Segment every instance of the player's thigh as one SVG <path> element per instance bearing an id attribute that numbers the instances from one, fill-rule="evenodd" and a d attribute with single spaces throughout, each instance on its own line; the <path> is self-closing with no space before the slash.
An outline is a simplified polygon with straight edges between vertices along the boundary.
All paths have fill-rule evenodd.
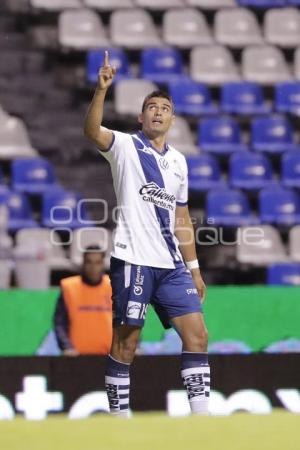
<path id="1" fill-rule="evenodd" d="M 142 266 L 131 264 L 115 258 L 111 258 L 111 269 L 110 276 L 112 288 L 113 316 L 113 326 L 118 327 L 124 325 L 128 325 L 136 327 L 143 327 L 146 313 L 152 292 L 153 278 L 149 267 Z"/>
<path id="2" fill-rule="evenodd" d="M 206 351 L 208 336 L 208 332 L 205 323 L 204 318 L 202 313 L 198 312 L 193 312 L 195 313 L 186 314 L 182 316 L 173 317 L 170 321 L 180 336 L 182 340 L 184 349 L 191 351 Z"/>

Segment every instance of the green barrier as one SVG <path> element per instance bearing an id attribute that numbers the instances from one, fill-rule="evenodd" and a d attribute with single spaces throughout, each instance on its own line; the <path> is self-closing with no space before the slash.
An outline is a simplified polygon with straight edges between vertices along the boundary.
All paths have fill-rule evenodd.
<path id="1" fill-rule="evenodd" d="M 214 286 L 208 288 L 207 297 L 204 309 L 205 317 L 210 337 L 210 343 L 227 339 L 243 341 L 255 351 L 257 351 L 274 342 L 286 338 L 291 337 L 300 339 L 300 288 L 291 287 L 241 286 Z M 51 289 L 47 291 L 28 291 L 18 290 L 0 291 L 0 355 L 33 355 L 52 327 L 52 318 L 59 289 Z M 143 341 L 160 341 L 164 335 L 164 331 L 152 308 L 149 308 L 145 325 L 142 335 Z"/>

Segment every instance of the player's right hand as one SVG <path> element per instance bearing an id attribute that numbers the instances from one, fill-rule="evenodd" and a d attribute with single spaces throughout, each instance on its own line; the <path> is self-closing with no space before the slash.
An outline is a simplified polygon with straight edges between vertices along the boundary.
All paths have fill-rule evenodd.
<path id="1" fill-rule="evenodd" d="M 98 87 L 102 90 L 107 90 L 111 85 L 114 77 L 116 73 L 116 68 L 111 66 L 109 62 L 109 58 L 108 51 L 105 51 L 105 54 L 103 66 L 100 69 L 98 75 Z"/>

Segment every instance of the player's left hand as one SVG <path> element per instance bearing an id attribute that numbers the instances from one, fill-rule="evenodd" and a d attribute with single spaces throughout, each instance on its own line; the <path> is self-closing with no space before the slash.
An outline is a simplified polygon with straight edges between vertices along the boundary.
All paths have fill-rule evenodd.
<path id="1" fill-rule="evenodd" d="M 200 296 L 201 304 L 203 304 L 205 300 L 206 288 L 206 286 L 204 282 L 199 269 L 195 269 L 191 271 L 191 273 L 192 277 L 199 295 Z"/>

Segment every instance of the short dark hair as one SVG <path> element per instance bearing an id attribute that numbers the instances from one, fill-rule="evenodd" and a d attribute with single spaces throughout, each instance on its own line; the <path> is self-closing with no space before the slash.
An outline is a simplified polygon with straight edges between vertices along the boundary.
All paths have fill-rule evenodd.
<path id="1" fill-rule="evenodd" d="M 105 252 L 99 245 L 93 244 L 94 245 L 90 245 L 84 248 L 83 255 L 84 259 L 85 258 L 87 254 L 94 253 L 98 253 L 102 255 L 103 258 L 105 256 Z"/>
<path id="2" fill-rule="evenodd" d="M 173 109 L 173 104 L 172 97 L 166 92 L 162 90 L 156 90 L 154 91 L 153 91 L 145 97 L 142 107 L 142 112 L 144 111 L 147 103 L 151 98 L 155 98 L 156 97 L 160 98 L 164 98 L 168 100 L 171 104 Z"/>

